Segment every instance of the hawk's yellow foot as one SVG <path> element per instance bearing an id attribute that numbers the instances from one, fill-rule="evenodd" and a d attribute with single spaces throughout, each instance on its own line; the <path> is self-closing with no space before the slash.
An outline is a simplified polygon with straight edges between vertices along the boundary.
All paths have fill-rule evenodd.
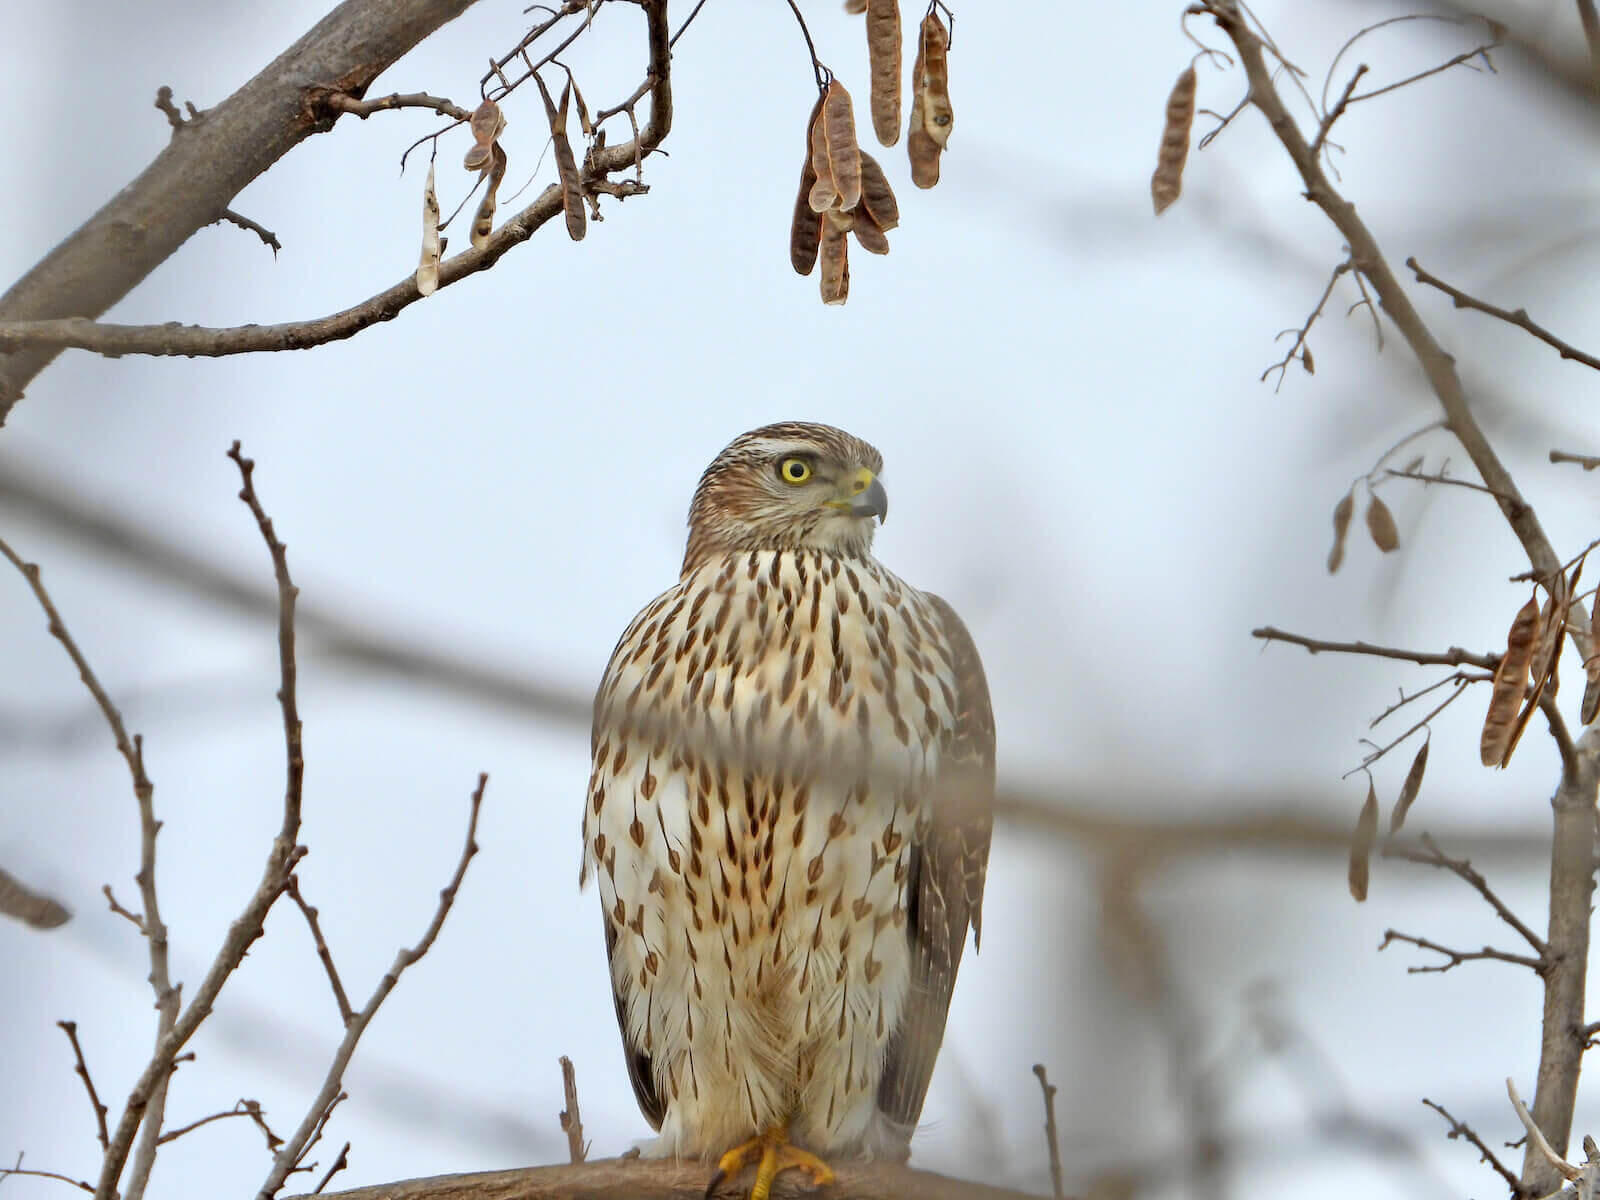
<path id="1" fill-rule="evenodd" d="M 835 1177 L 830 1167 L 817 1156 L 787 1142 L 787 1128 L 778 1126 L 730 1150 L 721 1157 L 716 1171 L 705 1193 L 710 1196 L 719 1184 L 753 1163 L 757 1165 L 757 1177 L 750 1193 L 750 1200 L 769 1200 L 773 1181 L 780 1172 L 787 1169 L 799 1170 L 808 1176 L 814 1185 L 819 1187 L 833 1182 Z"/>

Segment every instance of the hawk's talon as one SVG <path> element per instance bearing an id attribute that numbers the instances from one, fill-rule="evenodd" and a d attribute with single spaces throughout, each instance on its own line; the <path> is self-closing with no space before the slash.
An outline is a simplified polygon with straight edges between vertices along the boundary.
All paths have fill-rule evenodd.
<path id="1" fill-rule="evenodd" d="M 757 1165 L 757 1177 L 750 1193 L 750 1200 L 769 1200 L 773 1181 L 782 1170 L 797 1170 L 805 1174 L 815 1186 L 820 1187 L 834 1182 L 835 1177 L 831 1168 L 817 1156 L 788 1142 L 786 1128 L 778 1127 L 767 1131 L 728 1151 L 721 1158 L 705 1193 L 709 1198 L 721 1183 L 753 1163 Z"/>

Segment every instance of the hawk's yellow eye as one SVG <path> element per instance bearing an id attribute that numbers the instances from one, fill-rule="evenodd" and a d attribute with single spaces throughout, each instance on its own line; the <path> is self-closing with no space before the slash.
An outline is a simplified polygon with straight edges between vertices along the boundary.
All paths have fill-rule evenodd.
<path id="1" fill-rule="evenodd" d="M 786 482 L 792 484 L 802 484 L 811 478 L 813 471 L 809 463 L 800 458 L 791 457 L 781 461 L 778 470 L 779 476 Z"/>

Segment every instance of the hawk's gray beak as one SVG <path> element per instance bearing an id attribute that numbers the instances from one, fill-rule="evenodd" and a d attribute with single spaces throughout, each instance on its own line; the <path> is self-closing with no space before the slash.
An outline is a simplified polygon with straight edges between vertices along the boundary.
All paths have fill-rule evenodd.
<path id="1" fill-rule="evenodd" d="M 865 479 L 858 482 L 865 482 L 865 487 L 854 495 L 850 503 L 849 510 L 853 516 L 864 518 L 877 517 L 881 522 L 886 520 L 888 508 L 887 494 L 880 481 L 869 473 L 865 473 Z"/>

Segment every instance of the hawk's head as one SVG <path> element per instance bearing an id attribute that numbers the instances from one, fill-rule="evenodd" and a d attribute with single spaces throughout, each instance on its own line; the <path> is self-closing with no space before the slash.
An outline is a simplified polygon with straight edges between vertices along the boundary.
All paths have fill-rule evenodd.
<path id="1" fill-rule="evenodd" d="M 689 535 L 684 564 L 685 574 L 714 554 L 765 549 L 816 549 L 851 557 L 865 556 L 870 549 L 875 518 L 886 518 L 887 496 L 877 477 L 883 458 L 873 446 L 839 429 L 821 424 L 787 422 L 761 427 L 738 437 L 718 455 L 700 479 L 689 512 Z"/>

